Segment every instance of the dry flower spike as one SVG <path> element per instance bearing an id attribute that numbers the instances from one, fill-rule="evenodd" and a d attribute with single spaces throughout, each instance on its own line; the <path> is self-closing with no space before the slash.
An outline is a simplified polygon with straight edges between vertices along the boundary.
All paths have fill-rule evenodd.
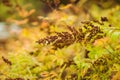
<path id="1" fill-rule="evenodd" d="M 54 46 L 56 48 L 63 48 L 64 46 L 68 46 L 74 43 L 75 42 L 80 42 L 78 43 L 84 42 L 85 44 L 87 43 L 91 43 L 95 41 L 96 39 L 100 39 L 100 38 L 104 37 L 104 33 L 103 32 L 100 28 L 99 26 L 95 26 L 94 24 L 89 21 L 85 22 L 81 22 L 86 25 L 82 26 L 84 27 L 78 29 L 78 30 L 74 27 L 68 26 L 68 30 L 71 32 L 60 32 L 62 33 L 58 32 L 54 32 L 57 34 L 53 36 L 49 36 L 45 38 L 38 40 L 37 43 L 45 45 L 49 45 L 50 44 Z M 108 21 L 107 18 L 102 17 L 101 20 L 104 21 Z M 97 22 L 99 22 L 98 20 Z"/>

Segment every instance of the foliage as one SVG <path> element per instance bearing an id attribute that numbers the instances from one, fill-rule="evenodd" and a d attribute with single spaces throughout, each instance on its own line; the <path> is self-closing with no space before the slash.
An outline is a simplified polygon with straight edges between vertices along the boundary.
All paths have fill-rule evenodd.
<path id="1" fill-rule="evenodd" d="M 119 80 L 120 72 L 120 53 L 119 55 L 120 49 L 120 41 L 119 10 L 119 5 L 118 0 L 114 0 L 103 2 L 103 0 L 98 1 L 92 0 L 93 1 L 85 0 L 77 0 L 69 2 L 73 0 L 40 0 L 46 4 L 50 4 L 47 6 L 52 8 L 51 12 L 45 17 L 45 16 L 34 15 L 36 12 L 36 10 L 32 8 L 29 9 L 22 6 L 21 9 L 16 9 L 18 13 L 14 14 L 20 18 L 18 19 L 12 18 L 10 20 L 14 20 L 19 22 L 19 19 L 24 20 L 25 19 L 29 20 L 26 22 L 23 21 L 22 24 L 24 25 L 19 35 L 13 38 L 9 39 L 6 43 L 5 47 L 5 51 L 1 52 L 0 67 L 0 79 L 3 80 Z M 39 19 L 33 20 L 34 16 Z M 3 1 L 2 4 L 9 5 Z M 24 0 L 21 4 L 25 4 Z M 86 6 L 90 8 L 86 10 Z M 31 25 L 32 21 L 35 25 Z M 37 5 L 33 7 L 38 7 Z M 31 2 L 35 2 L 33 1 L 31 0 Z M 5 53 L 6 50 L 6 55 Z"/>

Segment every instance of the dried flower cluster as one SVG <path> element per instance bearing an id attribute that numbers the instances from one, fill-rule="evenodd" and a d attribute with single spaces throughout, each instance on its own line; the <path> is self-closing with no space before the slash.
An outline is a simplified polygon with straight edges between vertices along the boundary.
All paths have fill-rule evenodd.
<path id="1" fill-rule="evenodd" d="M 2 56 L 2 60 L 9 65 L 12 65 L 11 61 L 10 61 L 6 58 Z"/>
<path id="2" fill-rule="evenodd" d="M 60 3 L 60 0 L 40 0 L 53 10 L 54 8 L 57 9 Z"/>
<path id="3" fill-rule="evenodd" d="M 51 44 L 54 46 L 56 47 L 54 48 L 64 48 L 62 47 L 67 46 L 73 44 L 74 42 L 78 42 L 82 43 L 81 42 L 86 44 L 87 43 L 91 43 L 95 41 L 96 39 L 100 39 L 101 38 L 105 35 L 102 30 L 101 30 L 99 26 L 95 26 L 91 21 L 87 21 L 85 22 L 81 22 L 85 25 L 77 30 L 76 28 L 68 26 L 68 30 L 71 32 L 63 32 L 59 33 L 61 32 L 56 32 L 56 35 L 52 36 L 49 36 L 45 38 L 38 40 L 37 43 L 46 45 Z M 93 22 L 98 22 L 99 24 L 109 20 L 106 19 L 108 18 L 103 17 L 102 16 L 101 21 L 102 22 L 96 21 Z"/>
<path id="4" fill-rule="evenodd" d="M 0 2 L 4 4 L 5 6 L 12 7 L 12 5 L 9 0 L 0 0 Z"/>
<path id="5" fill-rule="evenodd" d="M 79 2 L 81 0 L 39 0 L 44 3 L 53 10 L 56 9 L 58 9 L 60 4 L 68 4 L 72 3 L 75 4 Z"/>
<path id="6" fill-rule="evenodd" d="M 115 53 L 115 54 L 107 54 L 107 55 L 104 55 L 97 59 L 97 60 L 95 60 L 92 64 L 90 68 L 88 68 L 88 69 L 83 77 L 82 80 L 87 80 L 90 79 L 90 76 L 95 75 L 93 74 L 94 72 L 100 72 L 98 73 L 98 76 L 100 73 L 108 74 L 108 78 L 110 78 L 110 80 L 113 80 L 111 79 L 117 73 L 117 71 L 116 72 L 114 70 L 112 70 L 113 74 L 109 74 L 109 73 L 107 73 L 111 67 L 114 67 L 114 64 L 120 64 L 119 61 L 120 60 L 120 54 L 119 53 Z M 113 64 L 113 63 L 115 63 Z M 100 69 L 98 70 L 98 69 Z M 96 75 L 97 75 L 97 74 Z M 100 77 L 100 76 L 99 77 Z"/>
<path id="7" fill-rule="evenodd" d="M 76 40 L 74 39 L 72 34 L 68 32 L 61 32 L 63 33 L 56 32 L 56 35 L 54 36 L 49 36 L 43 39 L 38 40 L 37 43 L 41 44 L 41 43 L 45 45 L 51 44 L 56 47 L 63 48 L 61 47 L 67 46 L 71 44 Z M 74 28 L 69 27 L 69 29 L 72 29 L 73 31 Z M 75 33 L 74 34 L 75 36 Z"/>

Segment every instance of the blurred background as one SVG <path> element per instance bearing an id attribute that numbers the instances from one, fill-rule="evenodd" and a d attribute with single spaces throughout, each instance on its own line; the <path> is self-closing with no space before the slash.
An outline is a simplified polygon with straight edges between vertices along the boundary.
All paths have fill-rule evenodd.
<path id="1" fill-rule="evenodd" d="M 92 19 L 96 19 L 100 17 L 101 15 L 108 16 L 109 19 L 111 16 L 120 17 L 116 15 L 120 14 L 119 13 L 119 8 L 120 0 L 77 0 L 0 0 L 0 49 L 1 53 L 7 53 L 8 51 L 12 51 L 17 50 L 16 48 L 22 47 L 25 49 L 29 49 L 29 43 L 33 42 L 40 38 L 44 37 L 53 31 L 55 31 L 56 29 L 60 29 L 58 30 L 63 31 L 63 29 L 66 25 L 79 26 L 81 25 L 80 21 L 88 20 Z M 113 8 L 113 10 L 110 9 Z"/>

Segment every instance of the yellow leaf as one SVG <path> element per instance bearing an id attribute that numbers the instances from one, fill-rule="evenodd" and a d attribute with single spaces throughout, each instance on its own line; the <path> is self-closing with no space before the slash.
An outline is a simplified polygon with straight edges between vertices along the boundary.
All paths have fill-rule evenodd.
<path id="1" fill-rule="evenodd" d="M 94 45 L 97 46 L 101 46 L 105 44 L 109 39 L 106 37 L 101 39 L 95 40 Z"/>
<path id="2" fill-rule="evenodd" d="M 29 33 L 27 29 L 23 29 L 21 34 L 25 37 L 28 37 Z"/>

